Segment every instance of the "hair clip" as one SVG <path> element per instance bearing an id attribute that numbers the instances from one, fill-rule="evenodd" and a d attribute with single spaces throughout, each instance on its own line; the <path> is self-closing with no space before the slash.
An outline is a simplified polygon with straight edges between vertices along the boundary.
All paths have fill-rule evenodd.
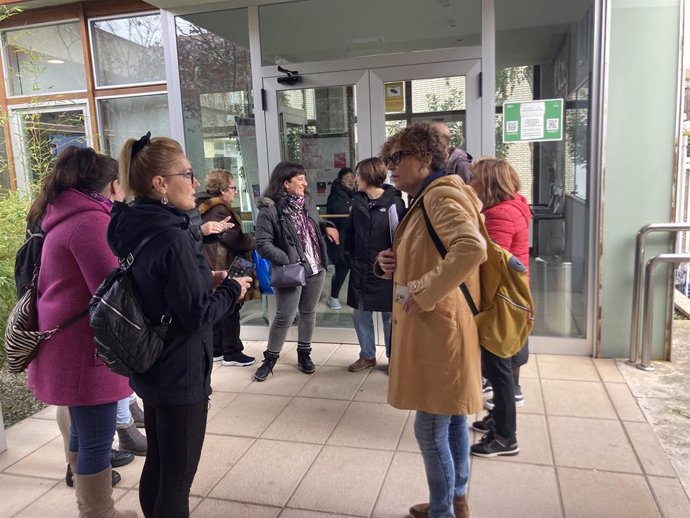
<path id="1" fill-rule="evenodd" d="M 151 132 L 149 131 L 132 145 L 132 158 L 146 146 L 150 143 Z"/>

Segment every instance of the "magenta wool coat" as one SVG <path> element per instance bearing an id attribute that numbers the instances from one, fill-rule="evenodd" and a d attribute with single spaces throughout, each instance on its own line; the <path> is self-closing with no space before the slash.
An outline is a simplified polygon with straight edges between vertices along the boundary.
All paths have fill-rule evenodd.
<path id="1" fill-rule="evenodd" d="M 78 314 L 87 308 L 92 295 L 109 272 L 118 264 L 106 241 L 106 233 L 110 218 L 110 204 L 70 188 L 59 194 L 47 208 L 41 225 L 46 234 L 43 250 L 38 284 L 39 298 L 38 302 L 39 330 L 48 330 Z M 96 355 L 88 317 L 84 317 L 76 323 L 45 341 L 39 347 L 38 355 L 28 367 L 28 385 L 37 399 L 49 404 L 66 406 L 93 405 L 115 402 L 131 394 L 127 379 L 110 371 Z"/>

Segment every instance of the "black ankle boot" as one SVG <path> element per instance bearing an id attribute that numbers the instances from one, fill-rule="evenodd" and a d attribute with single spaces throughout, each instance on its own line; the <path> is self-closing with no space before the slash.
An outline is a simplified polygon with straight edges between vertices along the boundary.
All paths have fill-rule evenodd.
<path id="1" fill-rule="evenodd" d="M 254 375 L 254 380 L 261 382 L 266 380 L 269 375 L 273 373 L 273 368 L 279 357 L 279 354 L 267 350 L 263 352 L 264 358 L 261 366 L 259 367 Z"/>
<path id="2" fill-rule="evenodd" d="M 315 366 L 313 362 L 310 357 L 311 348 L 307 348 L 303 349 L 298 349 L 298 368 L 305 373 L 310 374 L 315 372 Z"/>

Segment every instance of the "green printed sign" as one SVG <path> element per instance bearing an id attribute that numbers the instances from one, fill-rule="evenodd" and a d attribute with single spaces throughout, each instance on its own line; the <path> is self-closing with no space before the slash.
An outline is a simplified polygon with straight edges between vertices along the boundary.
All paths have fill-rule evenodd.
<path id="1" fill-rule="evenodd" d="M 524 102 L 503 103 L 503 143 L 528 141 L 532 142 L 545 141 L 561 141 L 563 137 L 563 99 L 550 99 Z"/>

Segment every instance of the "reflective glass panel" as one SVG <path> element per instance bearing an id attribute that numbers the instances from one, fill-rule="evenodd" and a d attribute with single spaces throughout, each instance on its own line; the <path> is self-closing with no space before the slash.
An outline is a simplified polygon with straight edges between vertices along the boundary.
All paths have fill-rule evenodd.
<path id="1" fill-rule="evenodd" d="M 15 136 L 17 143 L 14 148 L 14 159 L 17 166 L 18 185 L 23 188 L 29 187 L 31 183 L 44 177 L 50 170 L 53 159 L 69 146 L 87 147 L 83 107 L 77 106 L 68 108 L 61 107 L 34 109 L 24 109 L 13 112 L 19 127 L 19 133 Z"/>
<path id="2" fill-rule="evenodd" d="M 101 99 L 97 100 L 99 116 L 101 147 L 101 152 L 117 158 L 124 142 L 129 138 L 138 138 L 149 130 L 153 136 L 170 136 L 170 129 L 167 94 L 159 94 L 155 95 Z"/>
<path id="3" fill-rule="evenodd" d="M 91 32 L 95 73 L 97 86 L 126 85 L 165 81 L 165 69 L 160 14 L 94 21 L 91 22 Z"/>
<path id="4" fill-rule="evenodd" d="M 264 65 L 333 60 L 434 49 L 453 48 L 481 44 L 481 0 L 305 0 L 297 2 L 278 3 L 259 7 L 262 59 Z"/>
<path id="5" fill-rule="evenodd" d="M 535 335 L 585 337 L 587 325 L 587 291 L 589 271 L 589 220 L 592 207 L 588 202 L 587 190 L 590 182 L 588 159 L 590 151 L 589 126 L 590 101 L 589 86 L 592 75 L 593 13 L 594 8 L 592 0 L 557 0 L 540 4 L 538 9 L 531 9 L 511 0 L 496 0 L 496 103 L 496 150 L 499 157 L 507 159 L 519 173 L 522 186 L 521 192 L 531 204 L 534 213 L 531 244 L 530 279 L 536 310 Z M 548 139 L 546 134 L 520 136 L 519 141 L 514 142 L 504 134 L 504 111 L 507 122 L 521 128 L 530 122 L 521 115 L 514 120 L 514 112 L 505 111 L 505 103 L 529 103 L 532 108 L 545 106 L 544 100 L 559 99 L 563 106 L 562 116 L 537 117 L 537 127 L 562 128 L 560 138 Z"/>
<path id="6" fill-rule="evenodd" d="M 3 43 L 5 48 L 6 66 L 11 95 L 20 96 L 60 92 L 85 90 L 86 86 L 82 45 L 78 21 L 53 25 L 9 30 L 2 33 Z"/>

